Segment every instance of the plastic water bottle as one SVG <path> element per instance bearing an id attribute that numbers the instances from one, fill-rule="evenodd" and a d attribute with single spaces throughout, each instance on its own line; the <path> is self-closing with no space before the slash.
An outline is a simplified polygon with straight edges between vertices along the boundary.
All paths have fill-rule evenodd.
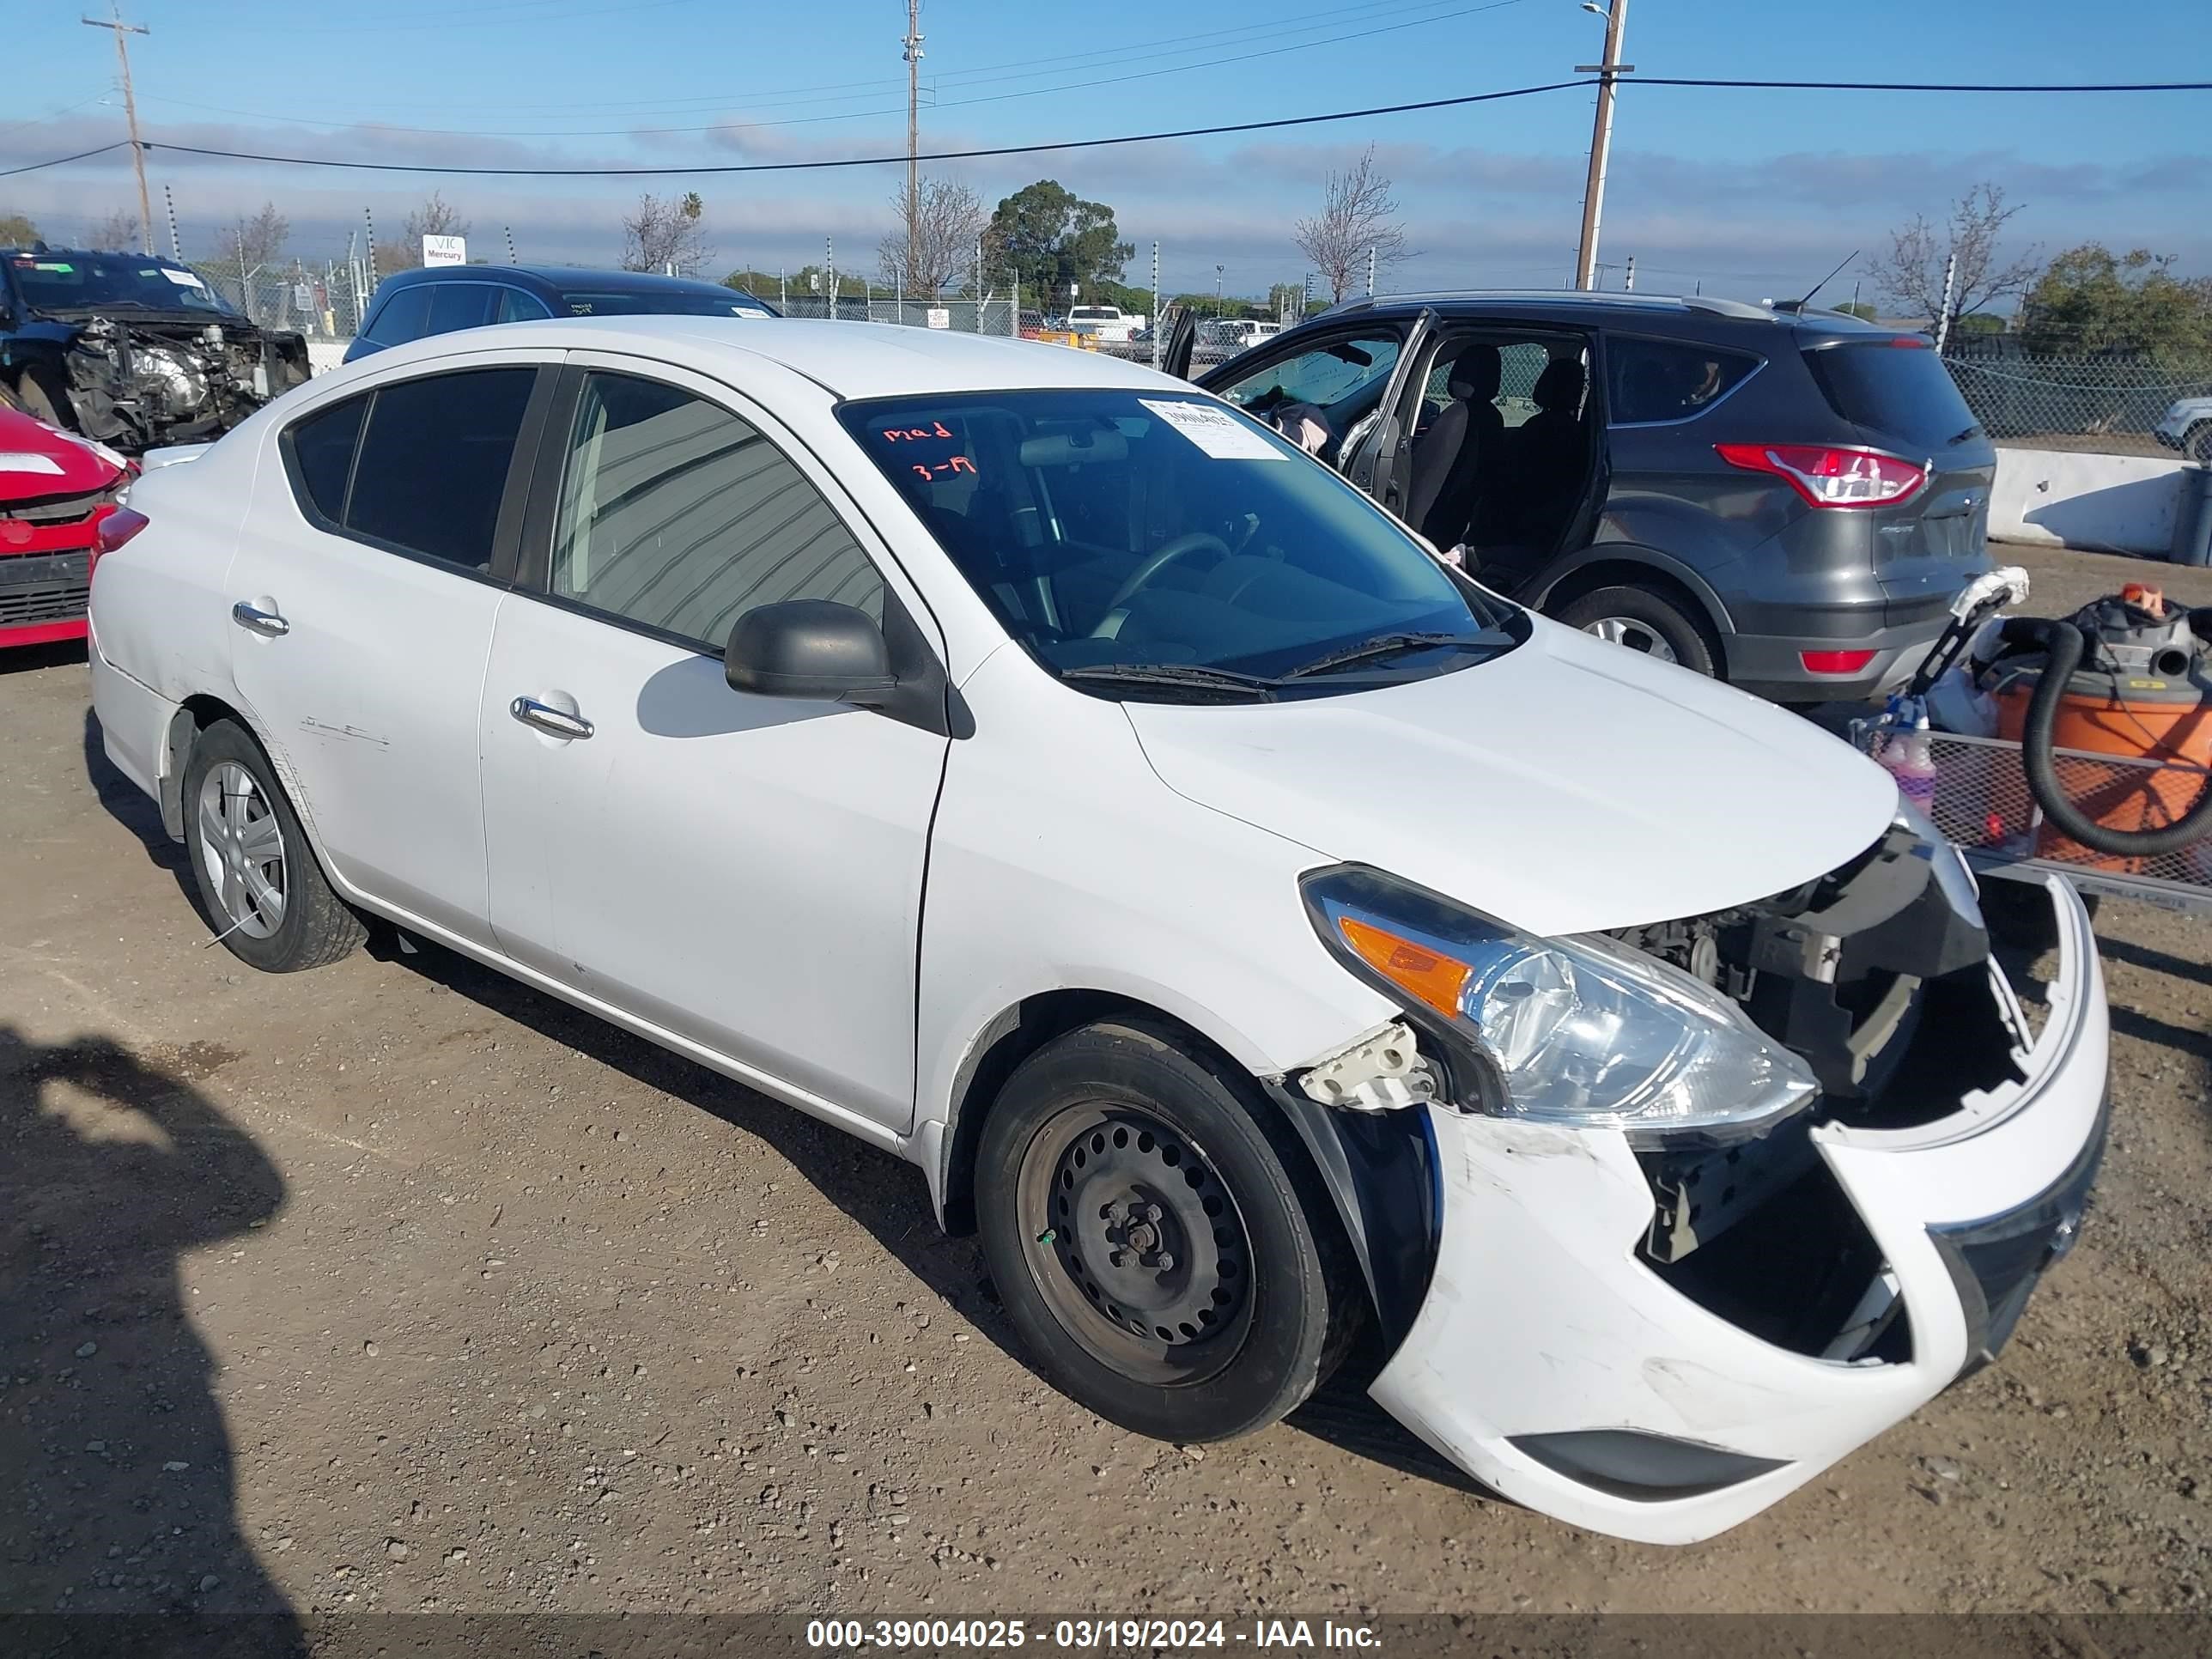
<path id="1" fill-rule="evenodd" d="M 1932 816 L 1937 769 L 1933 754 L 1932 732 L 1925 710 L 1917 714 L 1909 728 L 1901 726 L 1886 742 L 1876 759 L 1896 780 L 1901 793 L 1923 813 Z"/>

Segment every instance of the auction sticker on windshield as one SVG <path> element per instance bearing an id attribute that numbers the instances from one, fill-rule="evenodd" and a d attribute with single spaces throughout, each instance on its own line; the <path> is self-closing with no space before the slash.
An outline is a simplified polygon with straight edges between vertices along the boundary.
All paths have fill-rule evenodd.
<path id="1" fill-rule="evenodd" d="M 1285 455 L 1224 410 L 1194 402 L 1139 399 L 1140 405 L 1183 434 L 1212 459 L 1284 460 Z"/>

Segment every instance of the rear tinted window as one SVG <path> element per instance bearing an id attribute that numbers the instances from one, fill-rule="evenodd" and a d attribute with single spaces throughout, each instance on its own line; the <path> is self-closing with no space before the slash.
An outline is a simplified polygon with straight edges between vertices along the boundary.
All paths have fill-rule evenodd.
<path id="1" fill-rule="evenodd" d="M 1615 424 L 1677 422 L 1696 417 L 1716 404 L 1759 366 L 1759 359 L 1748 354 L 1705 345 L 1615 336 L 1606 342 L 1609 418 Z"/>
<path id="2" fill-rule="evenodd" d="M 375 313 L 363 336 L 376 345 L 395 345 L 422 337 L 426 333 L 431 296 L 428 285 L 412 285 L 394 291 Z"/>
<path id="3" fill-rule="evenodd" d="M 295 423 L 287 434 L 298 490 L 306 498 L 303 503 L 330 525 L 342 523 L 355 449 L 369 398 L 364 396 L 349 399 Z"/>
<path id="4" fill-rule="evenodd" d="M 520 367 L 441 374 L 385 386 L 375 392 L 343 520 L 348 530 L 401 550 L 467 568 L 488 571 L 507 473 L 537 370 Z"/>
<path id="5" fill-rule="evenodd" d="M 1937 451 L 1980 435 L 1982 431 L 1936 353 L 1923 343 L 1896 344 L 1887 337 L 1808 349 L 1803 354 L 1817 383 L 1835 413 L 1882 439 L 1917 450 Z"/>
<path id="6" fill-rule="evenodd" d="M 477 283 L 454 283 L 431 285 L 433 293 L 428 328 L 430 334 L 441 334 L 483 325 L 489 321 L 498 290 L 490 284 Z"/>

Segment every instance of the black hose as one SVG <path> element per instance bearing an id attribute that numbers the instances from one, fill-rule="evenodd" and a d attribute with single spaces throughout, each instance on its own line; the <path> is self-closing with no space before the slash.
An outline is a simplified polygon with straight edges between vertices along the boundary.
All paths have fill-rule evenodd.
<path id="1" fill-rule="evenodd" d="M 2094 850 L 2109 854 L 2148 858 L 2190 846 L 2212 829 L 2212 779 L 2186 812 L 2173 823 L 2154 830 L 2124 830 L 2100 824 L 2079 810 L 2065 795 L 2057 781 L 2054 762 L 2054 735 L 2057 713 L 2087 647 L 2083 630 L 2071 622 L 2011 617 L 2004 624 L 2002 636 L 2006 647 L 2039 646 L 2047 655 L 2029 703 L 2021 742 L 2021 761 L 2030 790 L 2049 822 L 2070 838 Z M 2212 610 L 2191 612 L 2192 629 L 2200 617 L 2212 625 Z"/>

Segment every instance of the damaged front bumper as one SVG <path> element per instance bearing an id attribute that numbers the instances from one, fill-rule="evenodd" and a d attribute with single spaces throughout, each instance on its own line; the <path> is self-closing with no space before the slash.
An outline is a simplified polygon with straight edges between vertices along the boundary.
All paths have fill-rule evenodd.
<path id="1" fill-rule="evenodd" d="M 2043 1270 L 2070 1246 L 2104 1139 L 2109 1021 L 2088 915 L 2070 885 L 2051 880 L 2061 947 L 2045 1027 L 2031 1043 L 2009 986 L 1990 967 L 1990 1012 L 2012 1035 L 2016 1080 L 1962 1093 L 1954 1109 L 1902 1128 L 1820 1123 L 1810 1129 L 1804 1200 L 1794 1188 L 1768 1205 L 1767 1224 L 1807 1234 L 1816 1255 L 1844 1260 L 1851 1251 L 1822 1239 L 1821 1194 L 1863 1249 L 1862 1273 L 1831 1334 L 1782 1334 L 1737 1304 L 1789 1306 L 1801 1288 L 1784 1260 L 1757 1261 L 1729 1295 L 1685 1279 L 1653 1249 L 1656 1188 L 1650 1162 L 1619 1132 L 1567 1129 L 1427 1107 L 1437 1238 L 1425 1288 L 1372 1395 L 1438 1451 L 1505 1497 L 1595 1530 L 1644 1541 L 1684 1544 L 1711 1536 L 1762 1510 L 1915 1410 L 1995 1352 Z"/>

